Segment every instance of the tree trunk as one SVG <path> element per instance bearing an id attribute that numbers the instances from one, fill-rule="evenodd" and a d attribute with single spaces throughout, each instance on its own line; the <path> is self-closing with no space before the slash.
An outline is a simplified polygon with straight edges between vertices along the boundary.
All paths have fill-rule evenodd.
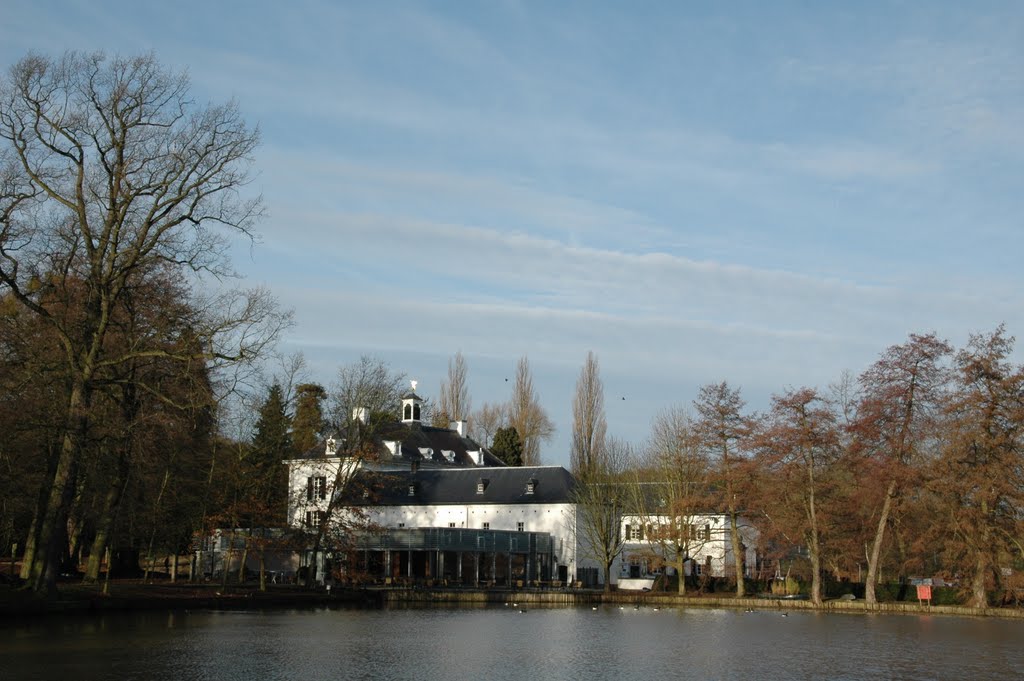
<path id="1" fill-rule="evenodd" d="M 987 571 L 987 563 L 984 552 L 984 547 L 977 549 L 977 555 L 971 589 L 972 595 L 971 606 L 977 608 L 984 608 L 988 606 L 985 588 L 985 575 Z"/>
<path id="2" fill-rule="evenodd" d="M 684 549 L 683 551 L 677 551 L 675 568 L 677 573 L 678 578 L 677 591 L 678 595 L 685 595 L 686 591 L 685 578 L 685 562 L 688 549 Z"/>
<path id="3" fill-rule="evenodd" d="M 37 537 L 37 524 L 45 508 L 44 504 L 45 500 L 42 498 L 33 517 L 26 540 L 26 543 L 22 558 L 22 563 L 19 574 L 20 578 L 26 581 L 30 578 L 34 561 Z"/>
<path id="4" fill-rule="evenodd" d="M 742 546 L 738 529 L 738 521 L 737 514 L 730 503 L 729 519 L 730 525 L 730 535 L 734 560 L 734 566 L 737 584 L 736 591 L 737 597 L 741 598 L 745 596 L 745 585 L 743 569 L 743 557 Z"/>
<path id="5" fill-rule="evenodd" d="M 267 590 L 266 582 L 265 559 L 265 553 L 261 549 L 259 556 L 259 591 L 264 592 Z"/>
<path id="6" fill-rule="evenodd" d="M 96 534 L 92 543 L 89 560 L 83 582 L 94 583 L 99 580 L 100 564 L 108 546 L 109 539 L 112 532 L 120 500 L 127 484 L 128 470 L 128 461 L 123 452 L 119 455 L 117 472 L 110 481 L 104 500 L 103 508 L 97 523 Z"/>
<path id="7" fill-rule="evenodd" d="M 604 593 L 611 593 L 611 562 L 605 560 L 604 567 Z"/>
<path id="8" fill-rule="evenodd" d="M 63 548 L 62 544 L 66 539 L 67 512 L 72 498 L 80 437 L 85 433 L 86 415 L 90 401 L 85 379 L 77 377 L 72 387 L 68 402 L 67 423 L 49 493 L 41 520 L 29 576 L 31 588 L 37 593 L 56 594 L 56 582 Z"/>
<path id="9" fill-rule="evenodd" d="M 819 531 L 817 520 L 815 497 L 814 464 L 813 456 L 809 456 L 808 475 L 809 486 L 808 495 L 808 512 L 810 524 L 810 555 L 812 574 L 811 600 L 817 606 L 822 605 L 822 600 Z"/>
<path id="10" fill-rule="evenodd" d="M 887 489 L 874 539 L 868 561 L 868 567 L 865 585 L 865 601 L 869 604 L 876 604 L 876 586 L 878 578 L 878 571 L 881 549 L 892 505 L 892 501 L 896 492 L 896 481 L 892 479 Z"/>
<path id="11" fill-rule="evenodd" d="M 108 545 L 105 551 L 105 556 L 106 568 L 103 586 L 102 594 L 109 594 L 110 576 L 112 564 L 111 563 L 111 551 L 109 545 Z"/>
<path id="12" fill-rule="evenodd" d="M 238 573 L 238 583 L 243 584 L 246 580 L 246 563 L 248 555 L 248 542 L 247 540 L 242 550 L 240 563 Z"/>

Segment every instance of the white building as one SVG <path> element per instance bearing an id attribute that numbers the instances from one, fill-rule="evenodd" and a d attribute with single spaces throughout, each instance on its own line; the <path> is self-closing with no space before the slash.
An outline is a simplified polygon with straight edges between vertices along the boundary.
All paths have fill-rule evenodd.
<path id="1" fill-rule="evenodd" d="M 624 515 L 621 524 L 625 547 L 611 570 L 619 581 L 632 579 L 649 580 L 652 576 L 663 573 L 675 575 L 676 551 L 684 552 L 686 576 L 732 577 L 736 574 L 728 514 L 701 513 L 688 516 L 683 520 L 660 515 Z M 738 525 L 743 555 L 744 577 L 753 577 L 757 560 L 756 547 L 759 533 L 742 517 Z"/>
<path id="2" fill-rule="evenodd" d="M 579 579 L 581 564 L 576 538 L 575 507 L 571 500 L 574 479 L 561 467 L 509 467 L 466 435 L 466 422 L 453 422 L 449 428 L 428 427 L 420 422 L 422 400 L 412 391 L 402 397 L 402 420 L 382 430 L 374 454 L 356 461 L 340 455 L 340 443 L 330 440 L 319 450 L 301 458 L 285 461 L 289 468 L 288 525 L 314 532 L 326 521 L 329 527 L 340 524 L 363 527 L 346 549 L 360 565 L 360 571 L 389 580 L 429 580 L 472 584 L 528 581 L 570 583 Z M 367 414 L 356 409 L 355 417 L 365 419 Z M 328 519 L 327 512 L 335 507 L 335 517 Z M 597 571 L 585 571 L 588 578 Z"/>
<path id="3" fill-rule="evenodd" d="M 385 426 L 375 444 L 375 451 L 357 460 L 339 455 L 340 442 L 330 437 L 323 447 L 309 452 L 304 457 L 283 461 L 289 467 L 288 526 L 317 528 L 325 516 L 335 487 L 344 488 L 358 470 L 391 471 L 409 470 L 414 466 L 421 468 L 483 468 L 505 466 L 500 460 L 468 436 L 465 421 L 452 422 L 449 428 L 438 428 L 425 425 L 420 420 L 422 399 L 411 391 L 403 395 L 401 407 L 402 420 Z M 353 419 L 365 424 L 368 417 L 365 409 L 354 409 Z"/>
<path id="4" fill-rule="evenodd" d="M 369 527 L 387 530 L 365 532 L 356 543 L 356 550 L 367 552 L 361 559 L 363 570 L 393 579 L 428 579 L 465 584 L 508 584 L 533 582 L 567 584 L 575 580 L 581 563 L 575 533 L 575 506 L 572 502 L 573 477 L 562 467 L 495 467 L 478 469 L 421 468 L 404 471 L 361 471 L 353 478 L 352 493 L 343 493 L 342 507 L 361 514 Z"/>

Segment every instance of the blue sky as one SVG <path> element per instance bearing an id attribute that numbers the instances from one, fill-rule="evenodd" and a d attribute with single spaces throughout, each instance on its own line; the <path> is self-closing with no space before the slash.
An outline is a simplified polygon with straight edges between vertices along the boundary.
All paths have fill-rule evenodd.
<path id="1" fill-rule="evenodd" d="M 6 66 L 33 50 L 56 55 L 66 48 L 131 53 L 152 49 L 165 64 L 189 69 L 197 99 L 235 99 L 263 134 L 254 189 L 263 193 L 268 210 L 257 249 L 239 249 L 235 265 L 249 282 L 268 285 L 297 318 L 283 349 L 305 353 L 315 378 L 329 384 L 339 366 L 369 352 L 420 381 L 421 393 L 434 396 L 456 350 L 467 356 L 473 405 L 505 400 L 518 356 L 529 356 L 538 390 L 559 431 L 543 452 L 546 463 L 567 463 L 574 379 L 589 349 L 601 359 L 611 433 L 639 443 L 659 409 L 692 401 L 700 384 L 724 379 L 742 388 L 752 410 L 766 407 L 770 395 L 789 386 L 828 386 L 845 368 L 858 374 L 886 347 L 914 332 L 935 331 L 957 344 L 1002 322 L 1021 334 L 1024 233 L 1024 6 L 1017 2 L 707 3 L 490 2 L 378 3 L 288 2 L 63 2 L 13 3 L 0 23 L 0 53 Z"/>

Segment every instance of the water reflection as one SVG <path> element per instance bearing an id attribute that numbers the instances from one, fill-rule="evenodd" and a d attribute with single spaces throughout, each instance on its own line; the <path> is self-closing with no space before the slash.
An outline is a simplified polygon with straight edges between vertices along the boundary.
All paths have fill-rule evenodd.
<path id="1" fill-rule="evenodd" d="M 1018 678 L 1024 662 L 1021 646 L 1024 622 L 993 619 L 831 614 L 800 612 L 663 609 L 604 606 L 595 609 L 526 609 L 499 606 L 485 609 L 321 610 L 293 611 L 140 613 L 31 621 L 0 626 L 0 655 L 5 679 L 209 679 L 219 681 L 262 679 L 439 679 L 478 678 L 496 681 L 531 678 L 650 679 L 689 677 L 723 679 L 770 678 L 774 679 L 965 678 Z"/>

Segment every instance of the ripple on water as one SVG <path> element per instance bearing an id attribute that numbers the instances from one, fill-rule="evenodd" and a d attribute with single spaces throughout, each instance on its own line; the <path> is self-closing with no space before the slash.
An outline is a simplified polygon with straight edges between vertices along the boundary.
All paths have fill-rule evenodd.
<path id="1" fill-rule="evenodd" d="M 579 678 L 589 681 L 688 677 L 722 679 L 846 679 L 1017 678 L 1024 665 L 1024 621 L 903 616 L 861 616 L 799 612 L 719 610 L 598 607 L 525 610 L 500 606 L 486 609 L 402 610 L 340 610 L 165 614 L 122 614 L 4 628 L 0 652 L 13 679 L 209 679 L 218 681 L 296 679 L 483 679 L 490 680 Z"/>

